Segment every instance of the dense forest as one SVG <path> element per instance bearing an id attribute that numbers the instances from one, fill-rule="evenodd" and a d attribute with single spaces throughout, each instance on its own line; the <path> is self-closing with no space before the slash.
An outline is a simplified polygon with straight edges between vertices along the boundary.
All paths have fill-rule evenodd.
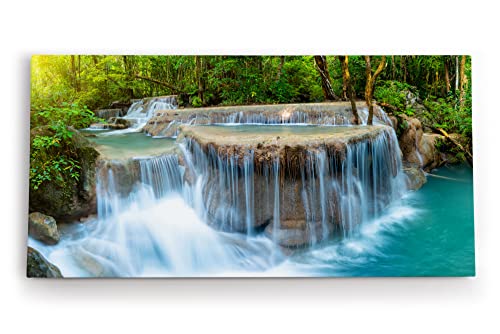
<path id="1" fill-rule="evenodd" d="M 372 94 L 376 101 L 386 104 L 389 110 L 413 115 L 413 110 L 405 108 L 406 93 L 411 92 L 428 108 L 430 118 L 438 127 L 471 137 L 471 59 L 467 56 L 348 56 L 137 56 L 113 56 L 69 55 L 65 56 L 33 56 L 32 64 L 31 109 L 36 110 L 72 105 L 85 106 L 92 110 L 105 107 L 114 101 L 124 101 L 142 97 L 174 94 L 179 95 L 182 105 L 196 107 L 222 105 L 311 102 L 318 102 L 326 100 L 348 100 L 351 90 L 354 99 L 366 99 L 370 76 L 376 80 Z"/>
<path id="2" fill-rule="evenodd" d="M 62 187 L 69 180 L 79 180 L 80 170 L 79 157 L 71 139 L 73 133 L 72 128 L 84 128 L 95 122 L 105 122 L 96 117 L 92 110 L 109 107 L 112 103 L 121 102 L 129 103 L 132 98 L 177 94 L 180 107 L 196 107 L 259 104 L 296 103 L 348 100 L 355 107 L 354 100 L 364 100 L 371 110 L 376 102 L 390 114 L 406 117 L 417 117 L 428 130 L 445 134 L 452 133 L 460 136 L 456 153 L 460 160 L 465 160 L 467 151 L 472 151 L 471 57 L 467 56 L 219 56 L 193 56 L 63 55 L 59 56 L 41 55 L 32 57 L 31 72 L 31 125 L 32 131 L 30 185 L 35 190 L 46 181 L 59 182 Z M 415 102 L 422 108 L 414 111 Z M 353 113 L 357 120 L 357 111 L 353 107 Z"/>

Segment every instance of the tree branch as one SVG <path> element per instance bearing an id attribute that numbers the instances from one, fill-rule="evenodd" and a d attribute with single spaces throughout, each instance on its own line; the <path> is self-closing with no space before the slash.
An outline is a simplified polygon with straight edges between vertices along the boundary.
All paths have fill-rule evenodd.
<path id="1" fill-rule="evenodd" d="M 182 91 L 178 88 L 172 85 L 165 82 L 160 81 L 152 78 L 146 77 L 139 75 L 135 74 L 134 77 L 138 79 L 149 81 L 166 87 L 170 89 L 171 89 L 174 94 L 177 94 Z"/>
<path id="2" fill-rule="evenodd" d="M 382 59 L 377 68 L 373 76 L 373 82 L 375 82 L 377 78 L 384 68 L 385 67 L 386 59 L 386 55 L 382 56 Z"/>

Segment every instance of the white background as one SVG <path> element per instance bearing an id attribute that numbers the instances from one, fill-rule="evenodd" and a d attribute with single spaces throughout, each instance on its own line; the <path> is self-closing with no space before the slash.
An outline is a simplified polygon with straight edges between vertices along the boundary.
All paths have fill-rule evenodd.
<path id="1" fill-rule="evenodd" d="M 1 2 L 0 33 L 2 49 L 0 62 L 1 98 L 1 184 L 2 193 L 0 217 L 0 332 L 67 333 L 120 333 L 179 332 L 254 333 L 269 332 L 334 333 L 338 332 L 389 333 L 499 333 L 499 251 L 500 237 L 498 211 L 499 128 L 498 83 L 500 58 L 498 49 L 499 13 L 492 5 L 481 5 L 479 1 L 345 1 L 341 3 L 308 1 L 275 3 L 271 1 L 183 1 L 184 5 L 149 1 L 25 1 Z M 476 259 L 477 278 L 319 279 L 101 280 L 37 280 L 25 278 L 25 267 L 29 140 L 29 57 L 37 53 L 232 54 L 472 54 L 473 59 Z"/>

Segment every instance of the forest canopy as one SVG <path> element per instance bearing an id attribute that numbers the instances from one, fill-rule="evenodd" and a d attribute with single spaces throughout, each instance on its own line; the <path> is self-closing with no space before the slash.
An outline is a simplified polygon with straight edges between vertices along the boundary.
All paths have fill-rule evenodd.
<path id="1" fill-rule="evenodd" d="M 41 55 L 32 57 L 31 107 L 34 111 L 71 105 L 84 106 L 91 110 L 108 107 L 113 101 L 128 101 L 134 98 L 174 94 L 179 96 L 180 104 L 194 107 L 224 105 L 313 102 L 336 99 L 348 100 L 349 90 L 343 77 L 342 58 L 348 58 L 348 70 L 354 99 L 366 99 L 367 67 L 366 56 L 154 56 L 102 55 Z M 384 61 L 381 71 L 374 85 L 373 98 L 378 102 L 385 104 L 387 111 L 413 115 L 413 109 L 405 107 L 408 93 L 422 101 L 429 111 L 428 117 L 438 127 L 471 137 L 471 60 L 469 56 L 374 56 L 370 58 L 373 71 Z M 329 89 L 325 90 L 325 80 L 329 80 Z"/>

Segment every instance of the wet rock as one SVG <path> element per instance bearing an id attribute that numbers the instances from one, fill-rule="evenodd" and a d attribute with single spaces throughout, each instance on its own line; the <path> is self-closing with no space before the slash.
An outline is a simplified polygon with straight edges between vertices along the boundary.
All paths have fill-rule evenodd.
<path id="1" fill-rule="evenodd" d="M 279 245 L 286 248 L 300 248 L 310 246 L 321 241 L 332 233 L 334 227 L 329 223 L 325 224 L 325 231 L 323 231 L 323 226 L 320 222 L 310 223 L 309 225 L 304 221 L 282 221 L 279 228 L 275 229 L 273 223 L 268 225 L 265 230 L 265 234 Z"/>
<path id="2" fill-rule="evenodd" d="M 419 167 L 406 167 L 402 169 L 406 176 L 406 184 L 408 189 L 411 190 L 417 190 L 421 188 L 427 181 L 425 174 Z"/>
<path id="3" fill-rule="evenodd" d="M 108 119 L 107 123 L 94 123 L 89 127 L 93 129 L 112 130 L 118 130 L 125 129 L 131 126 L 131 122 L 126 119 L 125 119 L 118 117 L 112 117 Z"/>
<path id="4" fill-rule="evenodd" d="M 419 151 L 421 155 L 422 159 L 422 165 L 427 172 L 441 165 L 443 161 L 442 161 L 440 152 L 437 148 L 437 141 L 443 140 L 444 136 L 438 134 L 424 133 L 419 147 Z"/>
<path id="5" fill-rule="evenodd" d="M 118 109 L 120 110 L 120 114 L 115 116 L 124 116 L 129 108 L 132 102 L 133 101 L 128 102 L 124 101 L 113 101 L 109 106 L 110 109 Z"/>
<path id="6" fill-rule="evenodd" d="M 423 131 L 421 123 L 418 119 L 409 117 L 405 115 L 401 115 L 401 120 L 400 127 L 402 130 L 398 138 L 400 148 L 403 154 L 403 160 L 410 163 L 417 164 L 422 167 L 423 163 L 419 149 L 423 135 Z"/>
<path id="7" fill-rule="evenodd" d="M 95 145 L 87 139 L 75 129 L 69 128 L 73 133 L 70 145 L 81 168 L 79 180 L 70 179 L 66 180 L 64 186 L 59 185 L 54 182 L 45 182 L 36 190 L 30 188 L 29 197 L 29 212 L 42 212 L 47 215 L 54 217 L 58 222 L 70 222 L 92 214 L 96 213 L 96 163 L 100 153 L 95 149 Z M 38 134 L 43 135 L 52 135 L 51 130 L 47 127 L 35 128 L 31 130 L 31 138 Z"/>
<path id="8" fill-rule="evenodd" d="M 254 105 L 219 107 L 195 108 L 189 108 L 173 110 L 165 110 L 159 111 L 151 118 L 143 129 L 143 131 L 153 136 L 171 136 L 176 133 L 178 124 L 189 124 L 195 121 L 197 125 L 203 124 L 226 123 L 303 123 L 322 125 L 349 125 L 353 124 L 353 117 L 350 102 L 330 102 L 324 103 L 283 104 L 269 105 Z M 392 126 L 391 121 L 380 107 L 376 106 L 374 112 L 376 123 Z M 367 115 L 367 110 L 365 102 L 358 102 L 357 107 L 361 118 L 366 121 Z"/>
<path id="9" fill-rule="evenodd" d="M 117 117 L 121 116 L 123 112 L 121 108 L 114 108 L 112 109 L 102 109 L 96 110 L 94 111 L 95 115 L 99 118 L 105 119 L 109 119 L 111 117 Z"/>
<path id="10" fill-rule="evenodd" d="M 108 119 L 108 124 L 111 126 L 113 126 L 118 129 L 124 129 L 130 127 L 131 125 L 130 121 L 126 119 L 118 117 L 112 117 Z"/>
<path id="11" fill-rule="evenodd" d="M 55 219 L 51 217 L 38 212 L 34 212 L 29 215 L 28 224 L 29 222 L 29 234 L 30 236 L 47 244 L 55 244 L 59 241 L 60 237 Z"/>
<path id="12" fill-rule="evenodd" d="M 218 229 L 228 231 L 247 232 L 247 228 L 259 229 L 273 221 L 274 217 L 278 214 L 283 227 L 294 224 L 289 230 L 305 230 L 304 225 L 306 221 L 315 221 L 323 219 L 327 222 L 335 222 L 343 228 L 352 228 L 361 222 L 360 198 L 365 195 L 350 182 L 359 177 L 351 159 L 349 171 L 337 169 L 345 161 L 349 144 L 352 150 L 363 149 L 365 143 L 376 139 L 391 158 L 381 162 L 386 167 L 377 176 L 377 207 L 372 210 L 378 210 L 389 202 L 392 184 L 390 180 L 398 174 L 398 152 L 395 140 L 392 130 L 385 126 L 359 126 L 316 129 L 310 132 L 286 133 L 279 133 L 279 141 L 276 134 L 271 132 L 253 133 L 235 131 L 226 128 L 196 127 L 183 125 L 178 140 L 187 143 L 187 149 L 193 153 L 194 164 L 203 163 L 205 182 L 203 189 L 203 199 L 207 212 L 208 223 Z M 310 235 L 297 232 L 283 231 L 284 239 L 303 240 L 283 243 L 298 246 Z M 364 172 L 363 177 L 364 186 L 369 187 L 369 176 Z M 366 161 L 360 162 L 370 169 L 371 158 L 367 157 Z M 349 182 L 349 195 L 340 189 L 346 189 Z M 279 201 L 279 213 L 273 211 Z M 320 173 L 319 168 L 332 169 Z M 384 136 L 388 141 L 380 141 Z"/>
<path id="13" fill-rule="evenodd" d="M 27 277 L 32 278 L 61 278 L 63 277 L 59 269 L 54 265 L 45 259 L 39 252 L 32 248 L 28 246 L 27 253 Z"/>
<path id="14" fill-rule="evenodd" d="M 401 115 L 400 134 L 398 138 L 400 148 L 403 155 L 403 161 L 411 164 L 415 164 L 421 167 L 425 170 L 430 170 L 439 166 L 442 162 L 441 156 L 436 146 L 437 140 L 442 137 L 441 135 L 428 133 L 424 133 L 421 122 L 416 118 L 411 118 L 405 115 Z"/>

